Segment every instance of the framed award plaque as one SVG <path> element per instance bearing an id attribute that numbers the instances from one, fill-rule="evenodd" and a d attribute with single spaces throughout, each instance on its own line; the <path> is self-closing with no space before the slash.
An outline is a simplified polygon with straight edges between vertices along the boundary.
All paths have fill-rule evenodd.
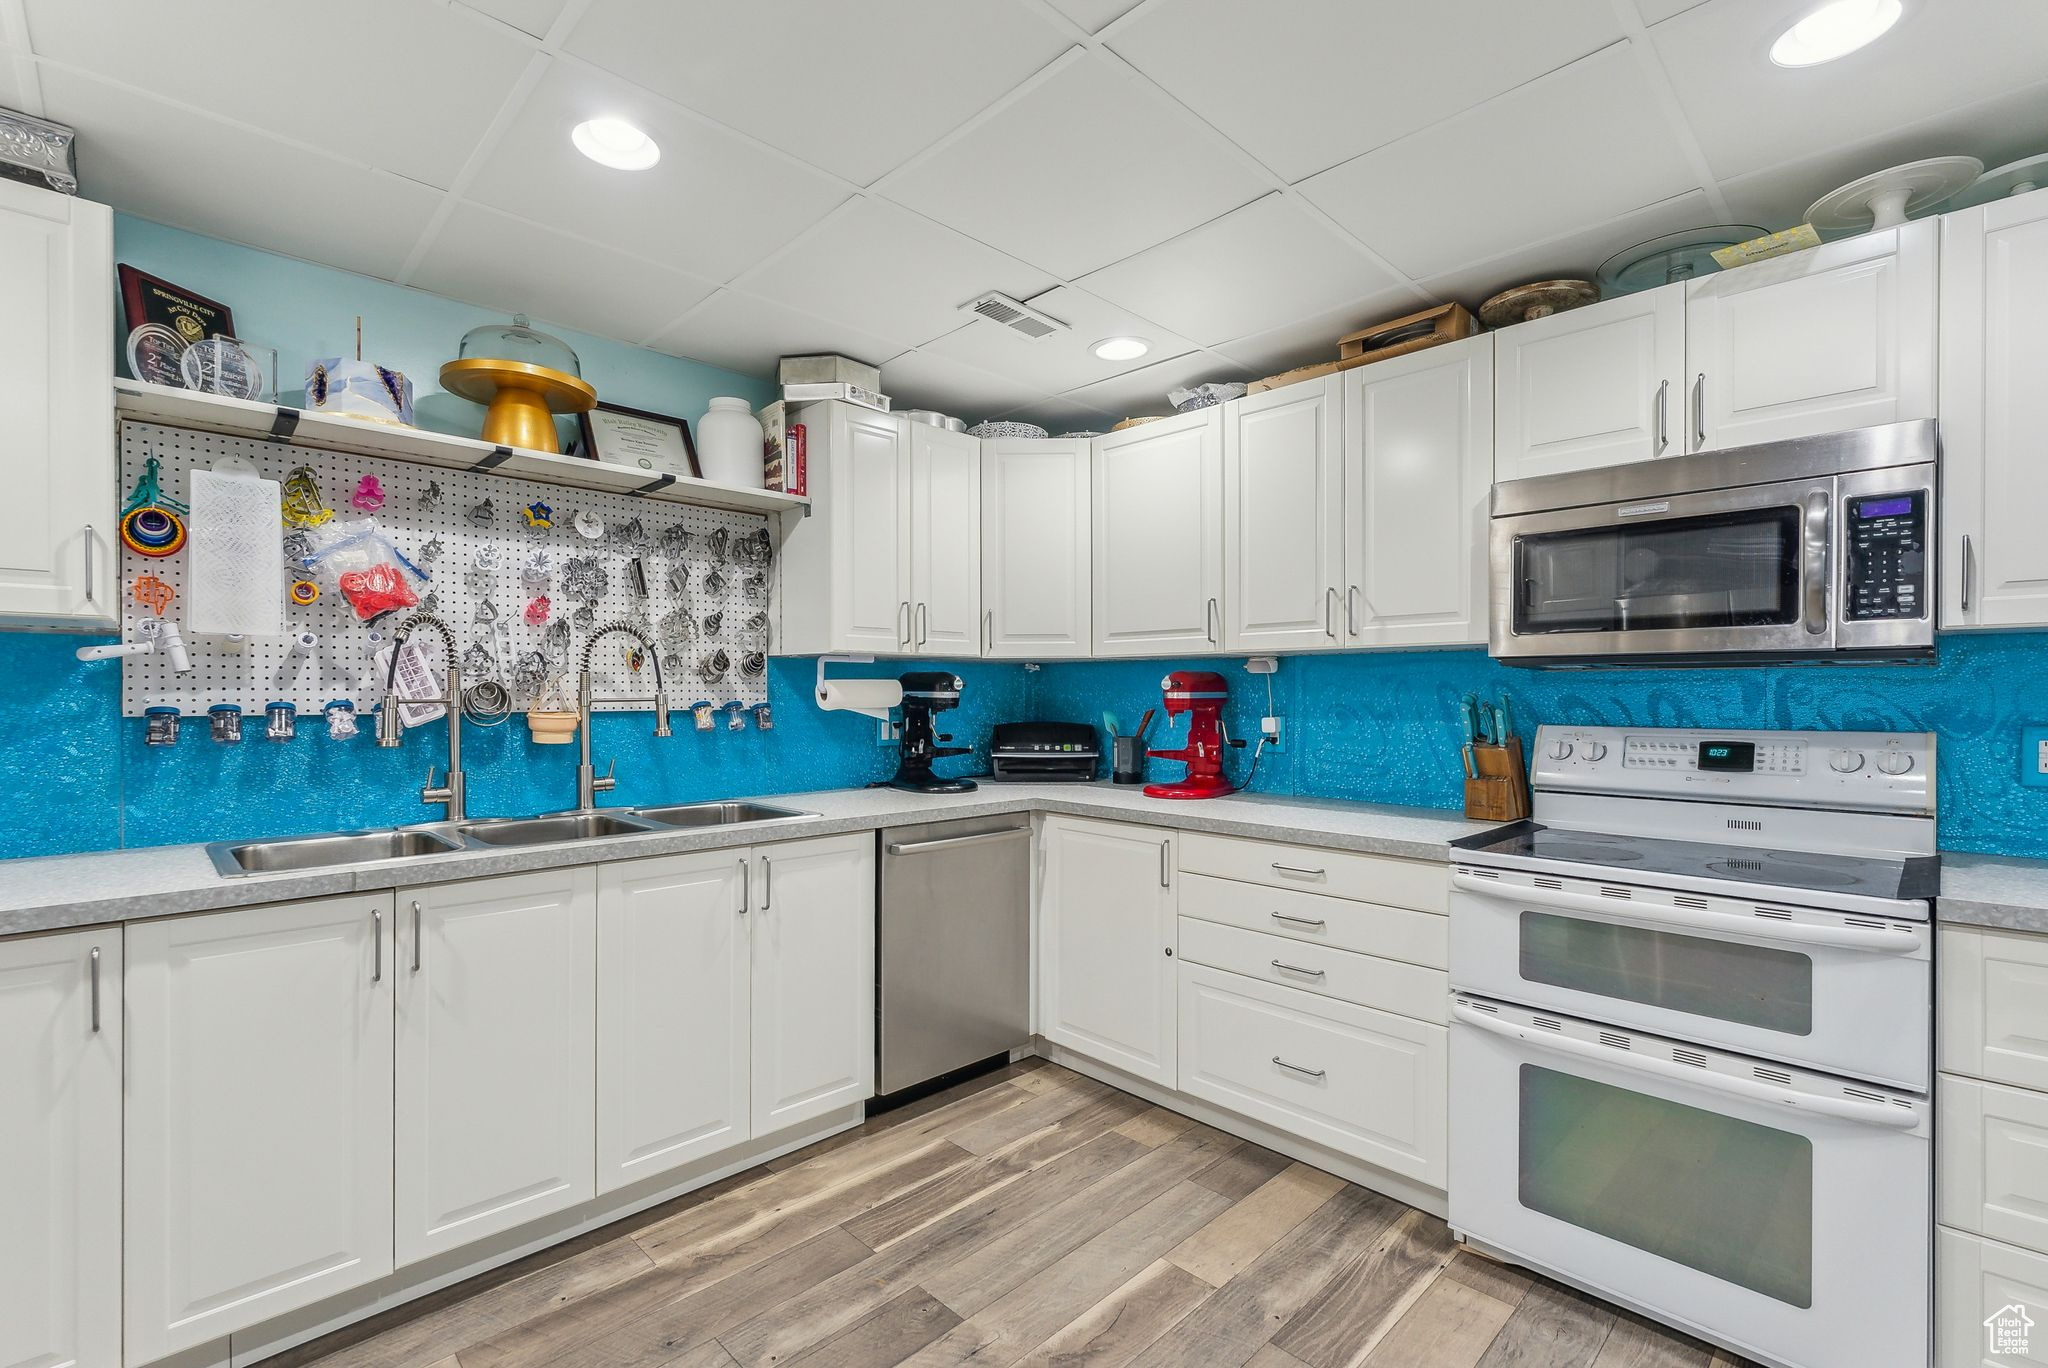
<path id="1" fill-rule="evenodd" d="M 226 306 L 123 263 L 117 269 L 128 336 L 127 356 L 135 379 L 175 386 L 184 384 L 181 366 L 184 352 L 195 343 L 218 336 L 236 337 L 231 310 Z"/>
<path id="2" fill-rule="evenodd" d="M 590 410 L 578 415 L 581 432 L 580 455 L 601 462 L 635 467 L 656 474 L 702 478 L 689 426 L 686 420 L 598 401 Z"/>

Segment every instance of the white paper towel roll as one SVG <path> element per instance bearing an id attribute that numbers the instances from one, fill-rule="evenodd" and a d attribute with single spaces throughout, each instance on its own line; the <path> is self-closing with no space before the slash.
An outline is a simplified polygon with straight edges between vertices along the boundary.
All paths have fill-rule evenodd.
<path id="1" fill-rule="evenodd" d="M 844 679 L 826 681 L 816 691 L 816 700 L 822 711 L 846 710 L 885 719 L 889 711 L 901 704 L 903 693 L 900 682 L 892 679 Z"/>

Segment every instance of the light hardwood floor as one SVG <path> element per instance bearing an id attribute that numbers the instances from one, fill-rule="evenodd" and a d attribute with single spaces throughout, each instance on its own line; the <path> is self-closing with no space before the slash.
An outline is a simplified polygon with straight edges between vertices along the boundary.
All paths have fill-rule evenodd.
<path id="1" fill-rule="evenodd" d="M 1744 1362 L 1554 1283 L 1458 1249 L 1441 1220 L 1035 1059 L 874 1119 L 862 1127 L 270 1360 L 265 1368 L 539 1368 L 882 1368 L 886 1365 L 1071 1368 L 1736 1368 Z"/>

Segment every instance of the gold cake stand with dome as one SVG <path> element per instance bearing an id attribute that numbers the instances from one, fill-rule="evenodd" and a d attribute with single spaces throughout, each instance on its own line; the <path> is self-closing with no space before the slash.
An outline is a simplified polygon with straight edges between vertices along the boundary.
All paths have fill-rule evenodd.
<path id="1" fill-rule="evenodd" d="M 487 325 L 472 330 L 463 338 L 459 359 L 443 364 L 439 378 L 447 391 L 487 406 L 482 432 L 483 441 L 551 453 L 560 452 L 554 416 L 589 411 L 597 401 L 596 389 L 580 377 L 580 363 L 573 350 L 559 339 L 530 328 L 524 315 L 516 315 L 511 325 Z"/>

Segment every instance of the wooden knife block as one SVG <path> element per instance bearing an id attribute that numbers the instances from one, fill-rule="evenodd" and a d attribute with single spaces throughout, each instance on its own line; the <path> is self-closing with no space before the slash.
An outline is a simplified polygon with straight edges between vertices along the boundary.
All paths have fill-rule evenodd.
<path id="1" fill-rule="evenodd" d="M 1504 823 L 1522 820 L 1530 816 L 1529 793 L 1525 761 L 1519 739 L 1512 738 L 1505 744 L 1476 743 L 1469 747 L 1475 776 L 1465 779 L 1465 815 L 1468 819 Z"/>

